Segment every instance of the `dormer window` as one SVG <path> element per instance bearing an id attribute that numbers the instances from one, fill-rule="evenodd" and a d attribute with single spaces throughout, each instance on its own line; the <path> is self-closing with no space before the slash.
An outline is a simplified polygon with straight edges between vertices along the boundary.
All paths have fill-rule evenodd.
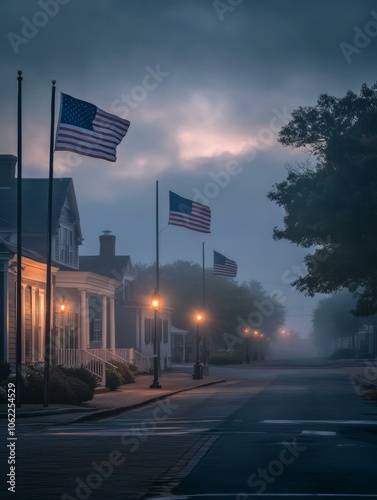
<path id="1" fill-rule="evenodd" d="M 59 229 L 58 236 L 58 242 L 59 262 L 72 266 L 75 265 L 74 258 L 75 254 L 74 243 L 74 234 L 73 229 L 66 227 L 68 226 L 61 225 Z"/>

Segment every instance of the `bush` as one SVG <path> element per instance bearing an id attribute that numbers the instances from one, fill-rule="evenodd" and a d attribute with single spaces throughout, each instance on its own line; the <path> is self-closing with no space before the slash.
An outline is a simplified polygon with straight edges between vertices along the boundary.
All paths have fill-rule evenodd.
<path id="1" fill-rule="evenodd" d="M 67 374 L 72 370 L 72 374 L 77 370 L 75 369 L 66 368 L 59 366 L 52 369 L 50 373 L 49 388 L 49 399 L 51 403 L 79 405 L 81 403 L 92 399 L 94 395 L 94 388 L 92 388 L 86 383 L 76 376 Z"/>
<path id="2" fill-rule="evenodd" d="M 210 358 L 209 363 L 214 364 L 220 365 L 231 364 L 242 364 L 243 362 L 243 357 L 241 353 L 233 351 L 229 351 L 231 352 L 218 352 L 216 353 Z"/>
<path id="3" fill-rule="evenodd" d="M 42 367 L 32 366 L 25 368 L 22 378 L 22 385 L 20 389 L 21 397 L 21 403 L 34 403 L 39 404 L 43 402 L 44 386 L 44 371 Z"/>
<path id="4" fill-rule="evenodd" d="M 137 366 L 133 363 L 128 363 L 128 366 L 131 371 L 131 372 L 135 374 L 138 370 Z"/>
<path id="5" fill-rule="evenodd" d="M 85 401 L 92 400 L 94 393 L 94 389 L 85 382 L 73 374 L 76 370 L 80 370 L 78 373 L 84 377 L 86 377 L 80 369 L 70 369 L 59 366 L 50 368 L 49 385 L 49 403 L 78 405 Z M 26 368 L 21 389 L 21 403 L 25 404 L 30 403 L 39 404 L 43 403 L 44 395 L 44 368 L 31 366 Z M 91 378 L 87 377 L 89 381 L 94 382 Z"/>
<path id="6" fill-rule="evenodd" d="M 1 364 L 0 362 L 0 382 L 5 381 L 9 376 L 11 372 L 11 368 L 10 364 L 6 362 L 2 362 Z"/>
<path id="7" fill-rule="evenodd" d="M 110 360 L 110 363 L 116 366 L 117 368 L 118 373 L 122 376 L 122 380 L 121 384 L 126 384 L 131 383 L 135 381 L 133 374 L 128 363 L 112 360 Z"/>
<path id="8" fill-rule="evenodd" d="M 112 391 L 118 388 L 122 383 L 123 379 L 120 373 L 117 371 L 111 368 L 106 368 L 106 387 L 107 387 Z"/>
<path id="9" fill-rule="evenodd" d="M 79 379 L 83 382 L 87 384 L 92 391 L 95 390 L 99 383 L 97 376 L 92 373 L 82 366 L 78 368 L 71 367 L 67 367 L 59 366 L 60 370 L 66 375 L 71 377 L 75 377 Z"/>

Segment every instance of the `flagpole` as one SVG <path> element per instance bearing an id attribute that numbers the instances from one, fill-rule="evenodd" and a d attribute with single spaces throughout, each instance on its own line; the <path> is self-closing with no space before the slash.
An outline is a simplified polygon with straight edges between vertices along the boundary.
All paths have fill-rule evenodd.
<path id="1" fill-rule="evenodd" d="M 203 314 L 204 318 L 203 323 L 203 342 L 204 346 L 203 355 L 203 365 L 204 363 L 203 373 L 208 376 L 207 357 L 207 349 L 206 326 L 206 293 L 205 270 L 205 245 L 203 240 L 202 245 L 202 281 L 203 303 Z"/>
<path id="2" fill-rule="evenodd" d="M 17 141 L 17 155 L 18 159 L 17 176 L 17 274 L 16 297 L 17 304 L 16 329 L 16 408 L 21 406 L 22 367 L 22 79 L 22 71 L 18 71 L 18 89 L 17 132 L 18 136 Z"/>
<path id="3" fill-rule="evenodd" d="M 153 371 L 154 377 L 152 382 L 149 387 L 152 388 L 161 388 L 158 378 L 159 378 L 160 360 L 160 342 L 158 338 L 158 331 L 157 327 L 158 319 L 158 311 L 161 305 L 159 294 L 159 210 L 158 187 L 158 180 L 156 180 L 156 285 L 154 293 L 152 297 L 152 305 L 154 312 L 154 323 L 153 346 Z"/>
<path id="4" fill-rule="evenodd" d="M 158 294 L 159 292 L 159 205 L 158 180 L 156 180 L 156 290 Z"/>
<path id="5" fill-rule="evenodd" d="M 47 208 L 48 212 L 47 223 L 48 223 L 47 234 L 47 260 L 46 285 L 45 328 L 45 349 L 44 372 L 44 397 L 43 406 L 48 408 L 49 396 L 49 376 L 51 349 L 50 343 L 51 329 L 51 274 L 52 246 L 52 210 L 53 188 L 53 171 L 54 149 L 54 133 L 55 111 L 55 105 L 56 81 L 52 79 L 51 112 L 50 143 L 49 170 L 48 195 L 48 204 Z"/>

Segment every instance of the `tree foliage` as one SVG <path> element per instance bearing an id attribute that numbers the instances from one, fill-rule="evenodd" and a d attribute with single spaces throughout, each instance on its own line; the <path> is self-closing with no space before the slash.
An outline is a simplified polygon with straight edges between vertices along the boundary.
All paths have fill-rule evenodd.
<path id="1" fill-rule="evenodd" d="M 244 322 L 249 324 L 253 328 L 257 327 L 268 335 L 273 336 L 276 330 L 285 324 L 285 308 L 279 301 L 269 296 L 260 283 L 253 281 L 249 283 L 239 284 L 233 279 L 224 276 L 214 275 L 212 267 L 205 270 L 206 326 L 211 338 L 221 344 L 223 334 L 227 331 L 237 336 L 237 329 L 240 323 Z M 172 322 L 175 326 L 192 331 L 195 327 L 194 314 L 203 309 L 203 271 L 200 265 L 191 262 L 179 260 L 173 263 L 160 267 L 160 292 L 164 307 L 171 308 Z M 136 276 L 135 283 L 135 300 L 144 301 L 147 305 L 155 286 L 155 266 L 135 265 Z"/>
<path id="2" fill-rule="evenodd" d="M 320 96 L 316 106 L 299 108 L 292 113 L 292 120 L 280 131 L 279 140 L 283 145 L 306 149 L 315 159 L 315 165 L 289 169 L 286 180 L 275 185 L 267 197 L 285 209 L 284 229 L 275 228 L 273 234 L 275 240 L 286 239 L 298 245 L 313 250 L 305 258 L 307 274 L 298 278 L 293 284 L 299 290 L 311 296 L 318 292 L 333 293 L 346 288 L 358 298 L 353 311 L 359 317 L 377 313 L 377 269 L 375 256 L 377 239 L 376 235 L 377 219 L 377 83 L 370 88 L 364 83 L 359 94 L 349 91 L 342 99 L 324 94 Z"/>

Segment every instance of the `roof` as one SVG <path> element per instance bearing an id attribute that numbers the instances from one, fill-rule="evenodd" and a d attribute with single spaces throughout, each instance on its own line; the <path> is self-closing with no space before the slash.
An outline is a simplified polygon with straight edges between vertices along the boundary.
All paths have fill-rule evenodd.
<path id="1" fill-rule="evenodd" d="M 48 190 L 49 178 L 22 178 L 22 225 L 23 233 L 29 235 L 47 234 L 47 218 Z M 53 183 L 52 220 L 52 233 L 56 233 L 63 206 L 66 198 L 68 197 L 73 211 L 73 216 L 77 223 L 79 239 L 82 239 L 81 230 L 79 220 L 79 215 L 72 178 L 54 178 Z M 17 186 L 18 180 L 16 178 L 10 188 L 1 190 L 0 203 L 0 228 L 7 230 L 11 229 L 15 230 L 17 225 Z"/>
<path id="2" fill-rule="evenodd" d="M 17 245 L 10 242 L 0 237 L 0 254 L 2 254 L 6 253 L 12 255 L 12 256 L 17 254 Z M 34 260 L 42 263 L 46 263 L 46 259 L 38 253 L 28 249 L 22 248 L 22 256 L 27 257 Z"/>
<path id="3" fill-rule="evenodd" d="M 92 272 L 111 278 L 122 281 L 125 274 L 132 272 L 132 264 L 129 256 L 119 256 L 107 257 L 105 258 L 101 256 L 79 256 L 79 271 L 85 271 Z"/>

